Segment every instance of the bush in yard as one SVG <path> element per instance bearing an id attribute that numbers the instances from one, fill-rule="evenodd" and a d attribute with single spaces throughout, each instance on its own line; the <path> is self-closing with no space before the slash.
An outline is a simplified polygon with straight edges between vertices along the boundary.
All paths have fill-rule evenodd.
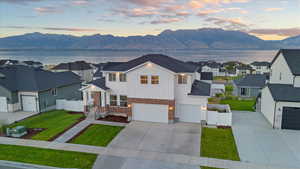
<path id="1" fill-rule="evenodd" d="M 217 93 L 216 96 L 218 98 L 224 97 L 224 94 L 222 93 Z"/>

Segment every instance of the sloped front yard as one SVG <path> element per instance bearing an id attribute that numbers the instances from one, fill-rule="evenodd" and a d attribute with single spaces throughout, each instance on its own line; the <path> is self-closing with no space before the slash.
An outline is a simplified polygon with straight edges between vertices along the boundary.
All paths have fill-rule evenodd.
<path id="1" fill-rule="evenodd" d="M 70 168 L 91 169 L 95 160 L 96 160 L 97 156 L 96 154 L 91 154 L 78 152 L 66 151 L 48 149 L 44 149 L 32 147 L 19 146 L 11 145 L 4 145 L 0 144 L 0 160 L 14 161 L 19 162 L 35 164 L 39 165 L 54 166 L 52 167 Z"/>
<path id="2" fill-rule="evenodd" d="M 246 111 L 254 111 L 255 100 L 246 100 L 230 99 L 222 99 L 221 101 L 220 99 L 220 104 L 229 104 L 231 109 L 231 110 Z"/>
<path id="3" fill-rule="evenodd" d="M 202 128 L 201 145 L 201 156 L 206 157 L 214 158 L 231 160 L 240 161 L 239 155 L 238 152 L 234 138 L 231 129 L 205 128 L 206 127 Z"/>
<path id="4" fill-rule="evenodd" d="M 124 127 L 115 126 L 111 126 L 99 124 L 96 124 L 88 126 L 85 130 L 84 130 L 76 136 L 71 140 L 69 141 L 70 143 L 81 144 L 87 145 L 98 146 L 106 147 L 111 141 L 114 137 L 118 135 L 118 134 Z"/>
<path id="5" fill-rule="evenodd" d="M 60 110 L 56 110 L 54 111 L 46 112 L 23 120 L 19 122 L 13 124 L 8 127 L 23 126 L 24 126 L 28 128 L 40 129 L 44 129 L 42 131 L 30 137 L 30 139 L 39 140 L 51 140 L 55 139 L 58 135 L 62 134 L 63 132 L 77 123 L 84 118 L 84 114 L 71 114 L 66 111 Z"/>

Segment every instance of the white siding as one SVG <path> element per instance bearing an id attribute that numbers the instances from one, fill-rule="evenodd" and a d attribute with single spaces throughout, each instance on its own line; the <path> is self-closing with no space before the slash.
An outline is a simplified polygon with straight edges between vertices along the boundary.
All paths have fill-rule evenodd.
<path id="1" fill-rule="evenodd" d="M 300 76 L 296 76 L 295 79 L 294 83 L 294 87 L 300 87 Z"/>
<path id="2" fill-rule="evenodd" d="M 282 55 L 281 53 L 272 65 L 271 70 L 270 83 L 285 84 L 293 84 L 293 79 L 294 77 L 290 70 L 290 69 L 286 61 Z M 280 79 L 281 76 L 281 81 Z"/>
<path id="3" fill-rule="evenodd" d="M 275 101 L 274 101 L 270 91 L 268 87 L 264 87 L 266 88 L 262 89 L 261 104 L 261 111 L 265 117 L 269 122 L 273 127 L 274 119 L 274 112 L 276 104 Z"/>

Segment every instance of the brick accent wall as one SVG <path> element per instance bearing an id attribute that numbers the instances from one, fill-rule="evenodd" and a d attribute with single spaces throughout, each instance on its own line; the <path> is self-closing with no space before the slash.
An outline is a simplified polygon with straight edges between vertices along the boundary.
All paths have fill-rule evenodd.
<path id="1" fill-rule="evenodd" d="M 128 113 L 128 115 L 131 119 L 132 115 L 132 104 L 136 103 L 147 104 L 155 104 L 164 105 L 168 105 L 168 120 L 171 122 L 173 122 L 175 117 L 175 100 L 158 99 L 154 99 L 140 98 L 128 98 L 128 104 L 131 105 L 130 110 Z"/>
<path id="2" fill-rule="evenodd" d="M 132 110 L 128 107 L 124 107 L 116 106 L 109 106 L 108 109 L 109 112 L 124 113 L 128 115 L 130 110 Z"/>

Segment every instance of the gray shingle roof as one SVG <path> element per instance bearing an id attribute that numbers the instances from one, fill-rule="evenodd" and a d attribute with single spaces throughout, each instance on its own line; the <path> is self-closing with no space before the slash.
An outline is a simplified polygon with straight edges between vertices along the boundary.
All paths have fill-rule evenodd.
<path id="1" fill-rule="evenodd" d="M 107 67 L 105 66 L 103 70 L 106 71 L 127 71 L 137 66 L 149 61 L 156 64 L 161 66 L 176 73 L 191 73 L 197 71 L 197 66 L 183 62 L 181 61 L 165 55 L 157 54 L 148 54 L 150 55 L 145 55 L 141 57 L 123 63 L 115 66 L 111 66 Z"/>
<path id="2" fill-rule="evenodd" d="M 92 69 L 92 68 L 89 63 L 87 63 L 84 61 L 75 61 L 77 62 L 63 63 L 62 63 L 52 68 L 54 70 L 68 70 L 72 71 L 83 70 L 87 70 Z"/>
<path id="3" fill-rule="evenodd" d="M 300 102 L 300 88 L 296 88 L 292 86 L 294 85 L 278 84 L 268 84 L 268 88 L 269 88 L 272 95 L 275 101 L 279 101 L 296 102 Z"/>
<path id="4" fill-rule="evenodd" d="M 213 73 L 211 72 L 201 72 L 201 80 L 213 80 Z"/>
<path id="5" fill-rule="evenodd" d="M 197 80 L 195 80 L 192 85 L 192 87 L 191 92 L 187 95 L 198 96 L 210 96 L 211 92 L 211 84 L 201 81 Z"/>
<path id="6" fill-rule="evenodd" d="M 234 80 L 234 83 L 238 86 L 251 87 L 262 88 L 264 87 L 266 83 L 267 77 L 266 75 L 262 75 L 259 74 L 255 75 L 246 75 L 244 78 L 240 79 Z"/>
<path id="7" fill-rule="evenodd" d="M 50 71 L 46 71 L 38 68 L 34 68 L 26 66 L 20 65 L 14 65 L 12 66 L 11 66 L 0 68 L 0 73 L 4 75 L 5 77 L 0 79 L 0 85 L 7 89 L 11 91 L 42 91 L 50 89 L 69 85 L 74 84 L 80 84 L 81 82 L 80 77 L 75 74 L 71 72 L 61 72 L 55 73 Z"/>
<path id="8" fill-rule="evenodd" d="M 300 75 L 300 49 L 281 49 L 277 54 L 271 63 L 272 64 L 273 64 L 279 55 L 282 54 L 291 70 L 291 72 L 295 75 Z"/>
<path id="9" fill-rule="evenodd" d="M 257 62 L 252 62 L 251 65 L 256 66 L 270 66 L 270 63 L 268 62 L 259 62 L 255 61 Z"/>
<path id="10" fill-rule="evenodd" d="M 109 89 L 106 85 L 105 81 L 105 77 L 98 79 L 91 82 L 88 84 L 92 84 L 104 90 L 109 90 Z"/>

